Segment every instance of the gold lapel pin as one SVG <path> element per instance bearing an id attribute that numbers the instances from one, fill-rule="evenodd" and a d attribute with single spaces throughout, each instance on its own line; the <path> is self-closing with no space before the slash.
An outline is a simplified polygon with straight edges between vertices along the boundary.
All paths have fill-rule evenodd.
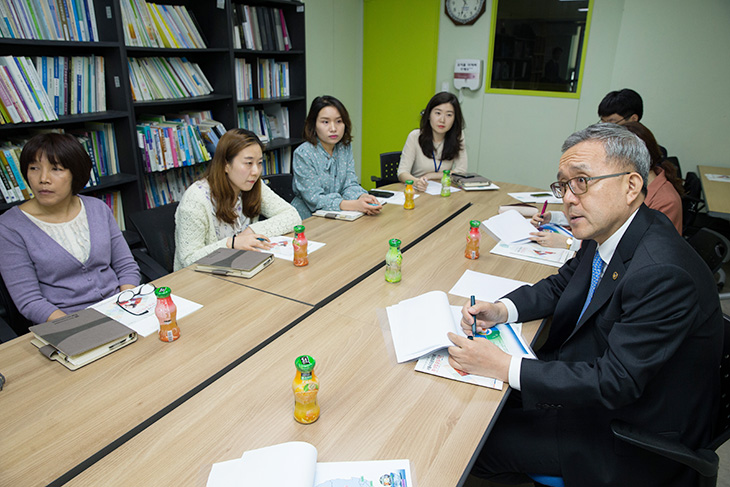
<path id="1" fill-rule="evenodd" d="M 618 277 L 618 272 L 614 272 L 612 276 L 613 280 L 616 280 Z"/>

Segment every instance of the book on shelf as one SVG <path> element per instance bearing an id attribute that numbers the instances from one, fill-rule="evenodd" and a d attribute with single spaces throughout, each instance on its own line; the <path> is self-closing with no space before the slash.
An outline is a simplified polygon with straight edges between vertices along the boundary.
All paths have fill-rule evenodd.
<path id="1" fill-rule="evenodd" d="M 251 131 L 255 133 L 263 143 L 267 143 L 272 139 L 271 134 L 271 130 L 268 119 L 263 109 L 248 106 L 246 107 L 239 107 L 237 111 L 238 115 L 238 126 Z"/>
<path id="2" fill-rule="evenodd" d="M 276 149 L 265 151 L 263 155 L 263 171 L 262 175 L 279 174 L 291 172 L 291 167 L 292 151 L 291 147 L 284 147 Z"/>
<path id="3" fill-rule="evenodd" d="M 48 322 L 28 327 L 34 337 L 31 341 L 45 357 L 51 360 L 55 360 L 71 370 L 75 370 L 132 343 L 137 340 L 137 333 L 128 327 L 92 308 L 87 308 Z"/>
<path id="4" fill-rule="evenodd" d="M 253 84 L 253 76 L 252 65 L 242 58 L 236 58 L 234 68 L 235 83 L 236 89 L 236 96 L 238 101 L 245 101 L 253 99 L 254 95 Z"/>
<path id="5" fill-rule="evenodd" d="M 126 46 L 202 49 L 207 47 L 206 43 L 201 34 L 192 13 L 184 6 L 149 3 L 144 0 L 121 0 L 120 2 L 125 43 Z"/>
<path id="6" fill-rule="evenodd" d="M 199 125 L 191 123 L 190 119 L 182 114 L 168 116 L 144 114 L 139 116 L 137 127 L 138 143 L 144 157 L 145 169 L 148 172 L 163 171 L 177 167 L 189 166 L 210 160 L 211 156 L 205 144 Z"/>
<path id="7" fill-rule="evenodd" d="M 277 104 L 268 104 L 262 107 L 268 121 L 270 130 L 270 135 L 272 139 L 283 138 L 287 139 L 290 138 L 289 121 L 289 112 L 288 107 Z"/>
<path id="8" fill-rule="evenodd" d="M 213 464 L 207 480 L 207 487 L 230 487 L 244 485 L 271 485 L 293 487 L 338 486 L 376 486 L 410 487 L 414 486 L 410 468 L 410 463 L 408 459 L 340 462 L 317 462 L 318 451 L 314 446 L 305 442 L 288 442 L 245 452 L 240 458 Z M 285 463 L 288 468 L 280 468 Z"/>
<path id="9" fill-rule="evenodd" d="M 212 86 L 197 63 L 188 61 L 185 57 L 177 58 L 148 57 L 136 58 L 129 57 L 128 62 L 130 83 L 132 88 L 132 93 L 134 101 L 146 101 L 168 99 L 176 99 L 207 95 L 213 92 Z"/>
<path id="10" fill-rule="evenodd" d="M 16 110 L 21 108 L 25 115 L 19 120 L 10 120 L 14 123 L 33 121 L 46 121 L 57 120 L 58 116 L 53 109 L 53 105 L 46 91 L 41 82 L 35 67 L 30 59 L 22 56 L 18 57 L 10 56 L 0 56 L 0 75 L 3 79 L 2 83 L 5 90 L 5 96 L 11 98 L 10 103 Z M 8 108 L 3 99 L 3 105 Z"/>
<path id="11" fill-rule="evenodd" d="M 1 0 L 0 5 L 0 34 L 3 38 L 47 40 L 99 41 L 94 0 Z"/>
<path id="12" fill-rule="evenodd" d="M 196 180 L 201 178 L 205 170 L 205 164 L 199 164 L 197 165 L 184 167 L 170 171 L 164 172 L 158 172 L 145 174 L 143 180 L 145 191 L 145 200 L 146 208 L 153 208 L 174 202 L 179 201 L 187 188 Z"/>
<path id="13" fill-rule="evenodd" d="M 122 200 L 120 191 L 114 191 L 110 192 L 97 193 L 94 196 L 100 199 L 110 208 L 117 223 L 121 231 L 126 230 Z"/>
<path id="14" fill-rule="evenodd" d="M 290 74 L 288 61 L 278 62 L 273 59 L 258 58 L 257 63 L 258 67 L 257 71 L 258 81 L 258 97 L 262 99 L 290 97 Z"/>

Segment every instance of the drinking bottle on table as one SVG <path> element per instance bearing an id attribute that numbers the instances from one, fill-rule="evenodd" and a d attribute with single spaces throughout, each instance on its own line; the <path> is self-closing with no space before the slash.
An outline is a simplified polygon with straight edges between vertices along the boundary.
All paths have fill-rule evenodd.
<path id="1" fill-rule="evenodd" d="M 466 244 L 465 257 L 469 259 L 478 259 L 480 255 L 480 238 L 481 236 L 479 228 L 480 226 L 480 221 L 476 220 L 470 220 L 470 228 L 466 238 Z"/>
<path id="2" fill-rule="evenodd" d="M 298 225 L 294 227 L 295 237 L 292 242 L 294 251 L 294 255 L 293 262 L 295 266 L 304 266 L 308 265 L 308 255 L 307 250 L 308 242 L 304 233 L 305 227 L 302 225 Z"/>
<path id="3" fill-rule="evenodd" d="M 171 289 L 168 287 L 160 287 L 155 290 L 155 294 L 157 298 L 157 303 L 155 308 L 155 312 L 160 324 L 159 337 L 161 341 L 170 342 L 177 340 L 180 336 L 180 330 L 176 322 L 176 306 L 171 297 Z"/>
<path id="4" fill-rule="evenodd" d="M 385 280 L 392 283 L 399 282 L 402 276 L 401 272 L 402 256 L 400 249 L 401 241 L 395 238 L 388 241 L 390 246 L 385 258 L 386 263 L 385 276 Z"/>
<path id="5" fill-rule="evenodd" d="M 295 359 L 296 374 L 292 384 L 295 400 L 294 417 L 299 423 L 308 424 L 312 423 L 318 419 L 320 412 L 320 407 L 318 403 L 317 397 L 319 386 L 318 378 L 314 373 L 315 360 L 309 355 L 302 355 Z"/>
<path id="6" fill-rule="evenodd" d="M 440 193 L 442 197 L 449 197 L 451 193 L 451 179 L 449 170 L 444 170 L 443 175 L 441 180 L 442 188 Z"/>
<path id="7" fill-rule="evenodd" d="M 415 192 L 413 188 L 413 180 L 408 180 L 404 183 L 406 184 L 404 194 L 405 196 L 404 209 L 414 209 L 415 205 L 414 201 L 415 197 Z"/>

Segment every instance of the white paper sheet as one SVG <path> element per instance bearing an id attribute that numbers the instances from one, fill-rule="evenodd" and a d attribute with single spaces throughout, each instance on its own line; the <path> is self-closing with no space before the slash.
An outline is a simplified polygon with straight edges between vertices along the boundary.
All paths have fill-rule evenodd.
<path id="1" fill-rule="evenodd" d="M 720 174 L 705 174 L 705 176 L 709 181 L 724 182 L 730 182 L 730 175 Z"/>
<path id="2" fill-rule="evenodd" d="M 424 192 L 431 195 L 440 195 L 441 193 L 442 186 L 440 182 L 434 181 L 429 180 L 427 188 Z M 461 191 L 460 189 L 452 186 L 453 187 L 449 187 L 452 194 L 456 192 Z"/>
<path id="3" fill-rule="evenodd" d="M 293 262 L 293 247 L 292 243 L 293 237 L 281 236 L 273 237 L 269 239 L 273 246 L 267 252 L 273 253 L 275 257 Z M 312 253 L 326 245 L 325 243 L 317 242 L 308 240 L 307 251 L 308 255 Z"/>
<path id="4" fill-rule="evenodd" d="M 449 294 L 469 298 L 473 294 L 476 300 L 488 302 L 494 302 L 510 292 L 528 283 L 474 271 L 470 270 L 466 270 L 449 292 Z"/>
<path id="5" fill-rule="evenodd" d="M 545 191 L 525 192 L 508 193 L 509 195 L 523 203 L 539 203 L 543 204 L 547 200 L 549 204 L 563 204 L 562 198 L 557 198 L 553 196 L 550 190 Z"/>
<path id="6" fill-rule="evenodd" d="M 394 195 L 390 197 L 386 198 L 378 197 L 378 199 L 382 205 L 386 203 L 392 205 L 405 205 L 405 193 L 397 191 L 390 191 L 394 193 Z M 419 197 L 419 194 L 415 194 L 414 199 Z"/>
<path id="7" fill-rule="evenodd" d="M 497 214 L 482 222 L 488 232 L 489 232 L 499 240 L 511 243 L 516 242 L 528 242 L 530 238 L 530 234 L 537 231 L 533 225 L 516 210 L 510 210 L 503 213 Z"/>
<path id="8" fill-rule="evenodd" d="M 559 249 L 543 247 L 536 243 L 515 244 L 513 243 L 500 242 L 489 252 L 494 254 L 546 265 L 556 267 L 560 267 L 571 258 L 576 253 L 567 249 Z"/>
<path id="9" fill-rule="evenodd" d="M 90 307 L 131 328 L 141 336 L 145 337 L 159 331 L 159 322 L 154 312 L 157 300 L 154 293 L 142 296 L 142 300 L 135 307 L 134 312 L 140 315 L 134 315 L 124 310 L 115 303 L 120 292 L 113 296 L 91 306 Z M 204 306 L 202 305 L 173 294 L 171 296 L 177 308 L 176 320 L 179 320 Z M 139 290 L 142 286 L 138 286 L 135 291 Z"/>

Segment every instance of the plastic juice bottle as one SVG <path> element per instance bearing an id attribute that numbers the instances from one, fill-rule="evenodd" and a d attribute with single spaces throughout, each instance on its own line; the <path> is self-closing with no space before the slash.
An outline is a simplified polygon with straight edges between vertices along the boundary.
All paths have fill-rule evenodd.
<path id="1" fill-rule="evenodd" d="M 390 246 L 385 258 L 386 263 L 385 274 L 385 280 L 388 282 L 395 283 L 400 281 L 402 276 L 401 270 L 402 258 L 402 254 L 400 250 L 401 241 L 395 238 L 388 241 Z"/>
<path id="2" fill-rule="evenodd" d="M 404 209 L 414 209 L 415 207 L 414 198 L 415 200 L 415 192 L 413 188 L 413 180 L 407 180 L 405 189 L 404 194 L 405 196 Z"/>
<path id="3" fill-rule="evenodd" d="M 176 321 L 176 306 L 172 300 L 171 295 L 171 289 L 168 287 L 160 287 L 155 290 L 155 294 L 157 298 L 157 303 L 155 308 L 155 312 L 160 324 L 159 336 L 160 340 L 167 342 L 172 342 L 176 340 L 180 337 L 180 330 Z"/>
<path id="4" fill-rule="evenodd" d="M 480 255 L 480 240 L 481 236 L 479 228 L 480 226 L 480 221 L 476 220 L 470 220 L 470 228 L 466 238 L 466 244 L 465 257 L 469 259 L 478 259 Z"/>
<path id="5" fill-rule="evenodd" d="M 318 403 L 317 397 L 319 386 L 318 378 L 314 373 L 315 360 L 309 355 L 302 355 L 295 359 L 296 374 L 292 384 L 295 400 L 294 417 L 297 422 L 304 424 L 310 424 L 317 420 L 320 414 L 320 407 Z"/>
<path id="6" fill-rule="evenodd" d="M 295 266 L 304 266 L 308 265 L 308 256 L 307 249 L 308 243 L 304 233 L 305 227 L 302 225 L 298 225 L 294 227 L 295 237 L 292 242 L 294 251 L 294 257 L 293 262 Z"/>
<path id="7" fill-rule="evenodd" d="M 443 175 L 441 180 L 442 188 L 440 193 L 442 197 L 449 197 L 451 194 L 451 179 L 449 170 L 444 170 Z"/>

